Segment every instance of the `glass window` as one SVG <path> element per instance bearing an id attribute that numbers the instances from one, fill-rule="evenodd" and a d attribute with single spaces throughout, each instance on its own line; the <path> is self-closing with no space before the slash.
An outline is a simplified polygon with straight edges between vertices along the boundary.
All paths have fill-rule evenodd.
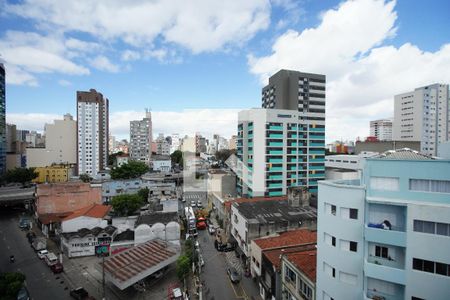
<path id="1" fill-rule="evenodd" d="M 370 187 L 375 190 L 398 191 L 399 189 L 399 178 L 389 177 L 371 177 L 370 180 Z"/>
<path id="2" fill-rule="evenodd" d="M 355 252 L 357 252 L 357 242 L 351 241 L 350 242 L 350 251 Z"/>
<path id="3" fill-rule="evenodd" d="M 433 261 L 423 260 L 423 271 L 427 272 L 434 273 L 434 267 L 435 265 Z"/>
<path id="4" fill-rule="evenodd" d="M 439 235 L 449 235 L 448 228 L 448 224 L 442 223 L 436 223 L 436 233 Z"/>
<path id="5" fill-rule="evenodd" d="M 433 222 L 423 221 L 424 226 L 423 229 L 424 229 L 423 232 L 428 233 L 434 234 L 435 232 L 435 223 Z"/>
<path id="6" fill-rule="evenodd" d="M 448 266 L 445 264 L 436 262 L 436 273 L 438 274 L 447 276 L 447 272 Z"/>
<path id="7" fill-rule="evenodd" d="M 358 209 L 356 209 L 350 208 L 350 219 L 358 219 Z"/>
<path id="8" fill-rule="evenodd" d="M 331 214 L 336 215 L 336 206 L 335 205 L 331 205 Z"/>
<path id="9" fill-rule="evenodd" d="M 336 246 L 336 239 L 333 235 L 332 238 L 332 246 Z"/>
<path id="10" fill-rule="evenodd" d="M 418 270 L 422 271 L 423 269 L 423 260 L 415 258 L 413 258 L 413 268 L 414 270 Z"/>
<path id="11" fill-rule="evenodd" d="M 423 221 L 418 220 L 414 220 L 414 231 L 419 232 L 423 232 Z"/>

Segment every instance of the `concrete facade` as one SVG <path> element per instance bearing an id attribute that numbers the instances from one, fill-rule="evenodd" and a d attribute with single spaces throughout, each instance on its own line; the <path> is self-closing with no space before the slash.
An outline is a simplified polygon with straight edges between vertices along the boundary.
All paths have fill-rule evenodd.
<path id="1" fill-rule="evenodd" d="M 238 133 L 237 156 L 239 161 L 237 167 L 237 194 L 250 197 L 263 196 L 277 196 L 286 195 L 288 188 L 294 186 L 305 186 L 312 192 L 317 192 L 317 182 L 325 178 L 324 166 L 325 144 L 325 121 L 307 120 L 303 112 L 291 110 L 267 109 L 251 109 L 239 112 L 238 121 Z"/>
<path id="2" fill-rule="evenodd" d="M 391 156 L 382 156 L 378 158 L 367 158 L 361 181 L 324 181 L 319 184 L 318 224 L 317 299 L 383 299 L 387 300 L 412 299 L 445 299 L 450 293 L 450 258 L 448 254 L 450 247 L 450 160 L 436 160 L 404 152 L 396 152 Z"/>
<path id="3" fill-rule="evenodd" d="M 147 110 L 146 115 L 142 120 L 130 121 L 130 132 L 129 155 L 131 160 L 141 161 L 149 165 L 152 153 L 151 149 L 152 139 L 152 125 L 151 112 Z"/>
<path id="4" fill-rule="evenodd" d="M 77 122 L 78 126 L 77 133 L 77 140 L 78 148 L 77 153 L 78 175 L 85 174 L 92 176 L 96 176 L 99 171 L 104 170 L 107 164 L 109 141 L 109 100 L 92 88 L 90 91 L 77 91 Z"/>
<path id="5" fill-rule="evenodd" d="M 393 139 L 401 141 L 418 141 L 422 144 L 420 150 L 422 153 L 437 156 L 437 149 L 439 144 L 450 140 L 450 107 L 449 84 L 433 84 L 424 87 L 416 88 L 414 91 L 401 94 L 395 96 L 394 107 L 394 116 Z"/>
<path id="6" fill-rule="evenodd" d="M 5 79 L 6 77 L 4 65 L 0 62 L 0 175 L 3 175 L 6 171 L 6 119 L 5 115 L 6 111 L 6 84 Z"/>
<path id="7" fill-rule="evenodd" d="M 370 121 L 370 136 L 376 137 L 379 141 L 388 141 L 392 140 L 392 133 L 393 121 L 390 119 L 382 119 L 378 120 Z"/>
<path id="8" fill-rule="evenodd" d="M 50 166 L 53 164 L 77 164 L 77 157 L 76 153 L 77 149 L 76 142 L 77 123 L 70 114 L 65 114 L 63 120 L 55 120 L 53 124 L 45 124 L 45 133 L 46 139 L 45 144 L 45 148 L 27 148 L 27 167 L 43 167 Z"/>

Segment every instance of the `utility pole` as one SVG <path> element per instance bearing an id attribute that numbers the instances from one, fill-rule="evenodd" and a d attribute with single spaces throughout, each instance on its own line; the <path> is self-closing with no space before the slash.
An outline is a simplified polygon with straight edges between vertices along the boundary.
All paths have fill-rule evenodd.
<path id="1" fill-rule="evenodd" d="M 105 253 L 102 253 L 102 283 L 103 291 L 103 295 L 102 299 L 106 300 L 105 282 Z"/>

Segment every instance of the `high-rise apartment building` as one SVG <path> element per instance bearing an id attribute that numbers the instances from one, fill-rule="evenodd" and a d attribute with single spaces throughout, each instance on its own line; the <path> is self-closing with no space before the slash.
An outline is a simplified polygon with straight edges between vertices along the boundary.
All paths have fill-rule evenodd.
<path id="1" fill-rule="evenodd" d="M 6 111 L 6 95 L 5 70 L 4 65 L 0 63 L 0 176 L 6 172 L 6 119 L 5 115 Z"/>
<path id="2" fill-rule="evenodd" d="M 152 153 L 151 149 L 152 139 L 152 125 L 151 112 L 148 110 L 146 110 L 146 115 L 142 120 L 130 121 L 130 138 L 129 151 L 130 159 L 133 160 L 141 161 L 149 165 Z"/>
<path id="3" fill-rule="evenodd" d="M 169 142 L 165 136 L 164 138 L 164 134 L 160 133 L 156 139 L 156 154 L 161 155 L 170 155 L 171 144 Z"/>
<path id="4" fill-rule="evenodd" d="M 279 196 L 287 194 L 287 188 L 294 186 L 303 186 L 308 188 L 310 192 L 317 192 L 317 181 L 324 179 L 324 164 L 325 126 L 323 122 L 304 120 L 302 112 L 291 110 L 269 109 L 252 109 L 239 112 L 238 121 L 237 154 L 239 161 L 237 172 L 237 191 L 239 195 L 252 197 L 261 196 Z"/>
<path id="5" fill-rule="evenodd" d="M 45 148 L 27 148 L 27 167 L 43 167 L 50 166 L 53 164 L 67 164 L 72 165 L 77 163 L 77 123 L 70 114 L 65 114 L 62 120 L 54 120 L 54 124 L 45 124 Z"/>
<path id="6" fill-rule="evenodd" d="M 403 141 L 419 141 L 421 144 L 421 152 L 430 155 L 437 155 L 437 148 L 439 144 L 450 140 L 450 107 L 449 84 L 433 84 L 418 88 L 411 92 L 400 94 L 395 96 L 394 107 L 394 117 L 393 136 L 394 140 Z"/>
<path id="7" fill-rule="evenodd" d="M 181 142 L 180 137 L 178 133 L 173 133 L 171 136 L 171 142 L 170 153 L 173 153 L 175 151 L 180 150 L 181 146 Z"/>
<path id="8" fill-rule="evenodd" d="M 77 152 L 78 174 L 88 174 L 94 177 L 100 171 L 104 169 L 107 165 L 108 152 L 109 122 L 109 100 L 99 93 L 94 89 L 90 89 L 90 91 L 77 91 L 77 125 L 78 129 L 77 134 L 78 151 Z"/>
<path id="9" fill-rule="evenodd" d="M 379 141 L 391 141 L 392 139 L 392 131 L 393 121 L 390 119 L 382 119 L 378 120 L 370 121 L 370 136 L 376 137 Z"/>
<path id="10" fill-rule="evenodd" d="M 317 271 L 316 294 L 318 299 L 447 299 L 450 294 L 450 160 L 435 159 L 412 150 L 403 149 L 395 151 L 389 151 L 378 157 L 366 158 L 361 180 L 320 181 L 318 194 Z"/>

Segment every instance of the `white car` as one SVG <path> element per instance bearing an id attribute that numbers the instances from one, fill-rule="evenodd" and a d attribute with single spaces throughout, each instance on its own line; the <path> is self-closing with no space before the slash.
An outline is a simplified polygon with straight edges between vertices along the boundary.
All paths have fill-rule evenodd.
<path id="1" fill-rule="evenodd" d="M 196 207 L 196 201 L 192 200 L 191 203 L 191 207 Z"/>
<path id="2" fill-rule="evenodd" d="M 199 199 L 197 202 L 197 207 L 201 208 L 203 205 L 201 201 Z"/>
<path id="3" fill-rule="evenodd" d="M 37 252 L 38 257 L 41 259 L 43 259 L 49 252 L 45 249 L 43 250 L 41 250 Z"/>

